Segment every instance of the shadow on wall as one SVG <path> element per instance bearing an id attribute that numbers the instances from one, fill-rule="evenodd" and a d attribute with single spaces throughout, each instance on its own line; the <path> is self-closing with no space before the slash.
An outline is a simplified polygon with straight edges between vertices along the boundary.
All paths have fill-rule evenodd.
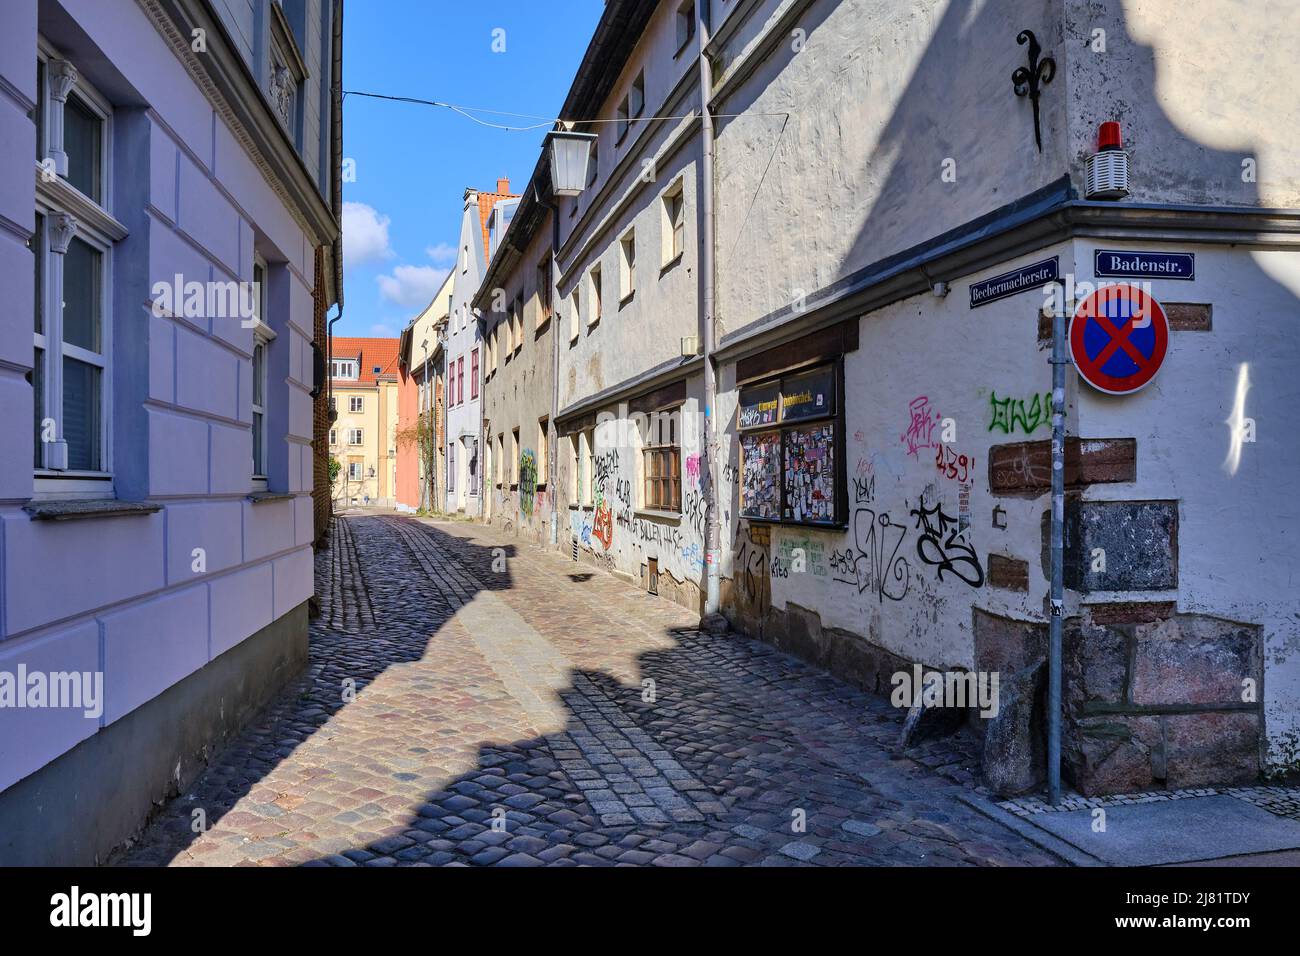
<path id="1" fill-rule="evenodd" d="M 1120 119 L 1133 161 L 1134 201 L 1259 207 L 1260 187 L 1242 172 L 1242 159 L 1260 153 L 1251 142 L 1223 149 L 1229 130 L 1213 145 L 1186 134 L 1187 118 L 1169 114 L 1168 104 L 1181 94 L 1189 111 L 1202 108 L 1169 82 L 1177 47 L 1202 28 L 1195 16 L 1170 26 L 1154 47 L 1134 39 L 1123 2 L 933 3 L 900 15 L 882 29 L 928 36 L 927 46 L 903 78 L 875 65 L 888 65 L 879 37 L 864 34 L 859 52 L 830 61 L 830 51 L 843 52 L 839 14 L 849 6 L 865 11 L 865 0 L 813 4 L 800 24 L 809 36 L 801 53 L 789 50 L 725 105 L 729 114 L 758 108 L 757 98 L 789 104 L 792 119 L 741 229 L 766 236 L 790 235 L 801 251 L 731 282 L 760 283 L 759 310 L 740 311 L 737 328 L 767 309 L 786 307 L 790 287 L 824 287 L 957 226 L 970 222 L 1067 175 L 1078 189 L 1099 122 Z M 859 635 L 823 626 L 817 608 L 772 608 L 771 531 L 738 521 L 732 543 L 733 576 L 725 583 L 724 604 L 738 625 L 876 691 L 900 660 Z M 1218 297 L 1212 345 L 1217 374 L 1205 398 L 1183 407 L 1205 415 L 1201 435 L 1220 428 L 1233 410 L 1234 382 L 1241 366 L 1250 366 L 1252 407 L 1283 407 L 1296 392 L 1280 350 L 1295 353 L 1294 338 L 1246 354 L 1233 347 L 1254 315 L 1236 312 L 1225 287 L 1202 284 L 1193 294 L 1201 301 Z M 1146 743 L 1153 733 L 1127 715 L 1100 728 L 1095 740 L 1084 729 L 1075 746 L 1086 753 L 1080 786 L 1104 786 L 1090 768 L 1123 758 L 1127 786 L 1142 775 L 1133 769 L 1142 762 L 1155 786 L 1164 778 L 1165 752 Z M 1014 95 L 1010 74 L 1028 60 L 1016 34 L 1032 28 L 1058 69 L 1041 98 L 1042 152 L 1035 147 L 1031 103 Z M 1250 291 L 1252 301 L 1278 303 L 1278 315 L 1300 313 L 1295 296 L 1244 253 L 1232 264 L 1231 288 Z M 859 355 L 858 366 L 887 362 L 917 369 L 917 395 L 927 392 L 926 368 L 938 375 L 972 357 L 957 350 L 955 336 L 944 351 Z M 1043 362 L 1031 310 L 1027 308 L 1022 340 L 979 356 L 990 376 L 1015 374 L 1027 362 Z M 1266 524 L 1253 508 L 1245 520 L 1255 535 L 1234 533 L 1230 543 L 1248 563 L 1282 555 L 1281 526 Z M 1245 473 L 1234 479 L 1220 470 L 1221 432 L 1203 440 L 1216 456 L 1197 453 L 1204 473 L 1190 480 L 1214 483 L 1221 502 L 1243 501 Z M 1087 432 L 1092 435 L 1133 432 L 1119 413 L 1122 401 L 1087 392 Z M 1263 635 L 1263 654 L 1276 667 L 1295 662 L 1300 633 L 1293 621 L 1286 632 Z M 1254 454 L 1279 476 L 1295 458 L 1294 446 L 1261 437 Z M 1110 621 L 1121 628 L 1156 627 L 1189 634 L 1203 624 L 1175 619 L 1173 607 L 1161 621 Z M 1183 597 L 1204 577 L 1202 559 L 1183 550 Z M 1091 46 L 1094 26 L 1105 28 L 1109 68 L 1098 71 Z M 831 163 L 807 169 L 808 155 L 866 156 L 850 169 Z M 1182 502 L 1180 525 L 1204 527 L 1214 519 Z M 871 197 L 863 206 L 827 207 L 826 198 L 847 193 Z M 1237 749 L 1264 747 L 1263 709 L 1255 710 L 1255 739 Z M 1300 760 L 1295 744 L 1276 743 L 1275 762 Z M 1261 625 L 1257 619 L 1224 628 L 1228 645 L 1237 630 Z M 734 235 L 720 235 L 723 269 Z M 867 435 L 864 443 L 897 442 L 897 435 Z M 955 161 L 955 181 L 941 176 L 949 160 Z M 738 447 L 734 420 L 727 425 L 731 448 Z M 977 615 L 991 602 L 982 593 L 975 601 Z M 730 506 L 740 514 L 737 482 Z M 866 119 L 861 125 L 844 122 L 852 113 Z M 1127 710 L 1140 710 L 1127 688 Z M 876 126 L 872 111 L 888 111 Z M 851 407 L 846 432 L 855 428 Z M 1178 360 L 1177 337 L 1169 355 Z"/>

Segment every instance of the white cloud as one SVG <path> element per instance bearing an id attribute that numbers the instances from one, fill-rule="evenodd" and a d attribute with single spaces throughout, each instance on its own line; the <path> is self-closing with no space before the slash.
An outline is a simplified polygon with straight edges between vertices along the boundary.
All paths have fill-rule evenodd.
<path id="1" fill-rule="evenodd" d="M 457 256 L 457 248 L 449 243 L 439 243 L 435 245 L 426 247 L 425 251 L 428 258 L 436 264 L 449 267 L 455 263 Z"/>
<path id="2" fill-rule="evenodd" d="M 389 243 L 388 229 L 391 220 L 367 204 L 354 202 L 344 202 L 342 230 L 344 253 L 344 269 L 349 270 L 359 265 L 391 258 L 394 254 Z"/>
<path id="3" fill-rule="evenodd" d="M 381 323 L 376 323 L 370 327 L 370 335 L 374 337 L 397 337 L 397 333 L 391 326 Z"/>
<path id="4" fill-rule="evenodd" d="M 391 274 L 376 277 L 383 298 L 397 305 L 406 307 L 425 306 L 433 299 L 447 274 L 447 269 L 430 266 L 399 265 L 393 269 Z"/>

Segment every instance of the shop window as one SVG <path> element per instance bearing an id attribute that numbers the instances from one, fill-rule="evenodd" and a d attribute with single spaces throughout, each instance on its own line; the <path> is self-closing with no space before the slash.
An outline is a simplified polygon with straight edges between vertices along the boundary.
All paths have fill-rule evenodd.
<path id="1" fill-rule="evenodd" d="M 746 518 L 802 524 L 836 526 L 845 523 L 845 474 L 842 444 L 843 423 L 841 365 L 836 362 L 741 388 L 739 420 L 741 465 L 740 512 Z"/>

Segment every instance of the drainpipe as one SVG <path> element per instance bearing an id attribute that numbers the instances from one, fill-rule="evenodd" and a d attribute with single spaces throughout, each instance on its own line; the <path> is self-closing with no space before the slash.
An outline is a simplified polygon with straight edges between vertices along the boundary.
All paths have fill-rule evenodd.
<path id="1" fill-rule="evenodd" d="M 708 3 L 696 3 L 702 148 L 700 215 L 701 219 L 702 289 L 701 311 L 704 376 L 706 484 L 706 539 L 705 546 L 706 590 L 704 616 L 717 615 L 720 609 L 720 540 L 718 515 L 717 448 L 715 425 L 716 384 L 713 360 L 714 332 L 715 259 L 714 250 L 714 126 L 710 103 L 712 96 L 711 66 L 707 55 L 708 29 L 706 14 Z"/>
<path id="2" fill-rule="evenodd" d="M 1062 297 L 1062 308 L 1054 310 L 1053 325 L 1052 374 L 1053 388 L 1052 447 L 1052 503 L 1050 533 L 1050 556 L 1051 560 L 1048 713 L 1048 784 L 1050 805 L 1058 805 L 1061 799 L 1060 758 L 1061 736 L 1061 672 L 1063 613 L 1063 562 L 1065 406 L 1066 332 L 1065 310 L 1067 305 Z"/>

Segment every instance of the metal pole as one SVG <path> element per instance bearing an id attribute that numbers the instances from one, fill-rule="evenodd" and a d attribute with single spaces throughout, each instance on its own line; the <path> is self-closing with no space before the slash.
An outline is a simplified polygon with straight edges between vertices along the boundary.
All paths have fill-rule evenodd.
<path id="1" fill-rule="evenodd" d="M 696 3 L 701 122 L 701 251 L 702 295 L 701 312 L 704 374 L 705 434 L 705 456 L 708 478 L 705 484 L 706 526 L 706 590 L 704 611 L 705 617 L 718 614 L 720 607 L 720 541 L 718 513 L 718 470 L 715 425 L 716 383 L 713 363 L 715 274 L 714 237 L 714 125 L 710 104 L 712 93 L 712 74 L 707 52 L 708 38 L 707 3 Z"/>
<path id="2" fill-rule="evenodd" d="M 1061 798 L 1061 674 L 1063 611 L 1063 561 L 1065 408 L 1066 331 L 1065 312 L 1068 305 L 1062 292 L 1062 308 L 1054 309 L 1053 324 L 1052 374 L 1053 384 L 1052 449 L 1051 572 L 1049 651 L 1048 724 L 1048 784 L 1050 805 L 1058 805 Z"/>

